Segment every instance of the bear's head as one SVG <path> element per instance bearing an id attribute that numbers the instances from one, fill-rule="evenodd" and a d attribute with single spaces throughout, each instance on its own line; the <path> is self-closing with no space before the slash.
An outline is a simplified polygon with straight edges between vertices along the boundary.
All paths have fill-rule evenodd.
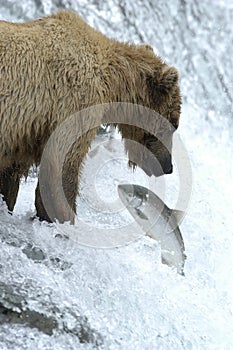
<path id="1" fill-rule="evenodd" d="M 128 125 L 124 125 L 121 130 L 123 138 L 125 139 L 125 147 L 129 160 L 129 165 L 133 168 L 137 166 L 141 168 L 150 176 L 152 175 L 159 176 L 172 173 L 173 169 L 172 162 L 172 142 L 173 134 L 178 127 L 181 108 L 181 99 L 180 90 L 178 84 L 178 71 L 174 68 L 162 63 L 160 67 L 155 67 L 154 72 L 143 77 L 141 83 L 141 89 L 143 90 L 139 104 L 144 105 L 145 109 L 144 113 L 140 111 L 135 119 L 139 118 L 143 120 L 142 127 Z"/>
<path id="2" fill-rule="evenodd" d="M 143 142 L 148 150 L 149 150 L 148 157 L 144 159 L 144 163 L 142 167 L 148 174 L 158 176 L 172 173 L 173 168 L 172 165 L 172 142 L 173 134 L 178 127 L 181 109 L 181 99 L 180 90 L 178 84 L 178 72 L 175 68 L 164 65 L 161 70 L 160 74 L 148 77 L 147 82 L 147 87 L 150 98 L 150 107 L 157 112 L 156 119 L 160 119 L 160 128 L 155 128 L 153 134 L 147 133 L 144 132 L 143 138 Z M 152 130 L 153 132 L 153 125 Z"/>

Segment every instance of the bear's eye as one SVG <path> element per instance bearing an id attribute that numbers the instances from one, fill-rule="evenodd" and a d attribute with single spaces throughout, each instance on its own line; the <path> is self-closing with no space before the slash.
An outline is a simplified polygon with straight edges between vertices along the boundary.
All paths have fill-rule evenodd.
<path id="1" fill-rule="evenodd" d="M 155 136 L 151 134 L 144 133 L 144 139 L 145 143 L 149 145 L 150 144 L 154 143 L 158 141 L 158 138 Z"/>
<path id="2" fill-rule="evenodd" d="M 172 117 L 171 115 L 170 121 L 173 127 L 176 129 L 178 128 L 178 121 L 177 117 Z"/>

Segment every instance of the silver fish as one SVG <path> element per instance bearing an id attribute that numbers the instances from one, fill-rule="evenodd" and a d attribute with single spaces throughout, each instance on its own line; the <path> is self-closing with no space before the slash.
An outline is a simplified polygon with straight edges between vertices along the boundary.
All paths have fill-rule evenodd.
<path id="1" fill-rule="evenodd" d="M 183 268 L 184 270 L 184 264 L 186 257 L 184 253 L 185 249 L 183 239 L 178 224 L 179 220 L 184 213 L 176 210 L 169 209 L 160 198 L 147 188 L 138 185 L 128 184 L 120 184 L 118 188 L 119 197 L 129 212 L 144 231 L 146 235 L 158 241 L 161 247 L 162 263 L 176 267 L 179 274 L 184 275 Z"/>

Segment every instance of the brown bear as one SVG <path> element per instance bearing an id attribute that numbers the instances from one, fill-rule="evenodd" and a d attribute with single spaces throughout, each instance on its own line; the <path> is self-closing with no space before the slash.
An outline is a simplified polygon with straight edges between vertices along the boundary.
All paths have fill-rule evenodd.
<path id="1" fill-rule="evenodd" d="M 53 131 L 71 115 L 90 106 L 115 102 L 126 102 L 145 106 L 157 112 L 169 121 L 174 128 L 167 136 L 171 141 L 173 131 L 178 127 L 181 104 L 181 98 L 178 83 L 178 73 L 176 69 L 165 64 L 161 58 L 155 54 L 149 45 L 136 45 L 117 41 L 109 38 L 92 28 L 75 13 L 70 11 L 60 11 L 56 14 L 24 23 L 11 23 L 0 20 L 0 187 L 0 191 L 8 207 L 9 211 L 13 211 L 17 196 L 20 178 L 27 175 L 30 167 L 34 164 L 39 165 L 45 145 Z M 98 128 L 93 128 L 77 141 L 66 161 L 63 174 L 64 191 L 72 212 L 63 208 L 62 203 L 54 203 L 54 219 L 48 215 L 41 199 L 39 182 L 37 187 L 35 204 L 38 217 L 50 221 L 57 219 L 62 222 L 68 220 L 73 221 L 76 210 L 76 200 L 81 165 Z M 170 151 L 155 136 L 136 126 L 119 123 L 118 126 L 123 138 L 132 140 L 148 148 L 160 162 L 162 173 L 172 173 L 172 165 Z M 156 167 L 146 163 L 142 156 L 139 163 L 136 157 L 129 163 L 134 166 L 139 165 L 150 175 L 160 176 L 161 172 Z M 53 168 L 54 176 L 48 179 L 48 185 L 54 188 L 53 180 L 56 176 L 56 167 Z M 129 154 L 134 151 L 126 144 L 126 150 Z"/>

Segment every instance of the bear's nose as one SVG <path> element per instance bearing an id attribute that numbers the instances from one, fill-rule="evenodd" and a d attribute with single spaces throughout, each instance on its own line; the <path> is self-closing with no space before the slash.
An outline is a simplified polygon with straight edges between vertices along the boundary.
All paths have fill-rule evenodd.
<path id="1" fill-rule="evenodd" d="M 173 166 L 170 159 L 167 159 L 166 161 L 161 164 L 163 172 L 165 173 L 163 174 L 171 174 L 173 171 Z"/>
<path id="2" fill-rule="evenodd" d="M 169 164 L 166 164 L 165 167 L 163 167 L 164 174 L 171 174 L 173 171 L 173 166 L 170 162 Z"/>

